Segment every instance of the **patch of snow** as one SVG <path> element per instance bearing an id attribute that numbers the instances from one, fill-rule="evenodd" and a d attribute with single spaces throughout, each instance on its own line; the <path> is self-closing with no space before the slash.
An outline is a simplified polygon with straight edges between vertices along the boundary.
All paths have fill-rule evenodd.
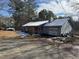
<path id="1" fill-rule="evenodd" d="M 25 37 L 29 35 L 29 34 L 24 32 L 18 31 L 17 30 L 17 34 L 22 37 Z"/>

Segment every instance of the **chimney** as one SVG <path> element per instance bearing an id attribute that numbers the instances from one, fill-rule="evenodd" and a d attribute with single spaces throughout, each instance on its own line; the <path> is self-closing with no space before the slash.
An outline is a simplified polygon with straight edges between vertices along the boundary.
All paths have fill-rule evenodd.
<path id="1" fill-rule="evenodd" d="M 49 23 L 55 20 L 53 18 L 49 20 Z"/>
<path id="2" fill-rule="evenodd" d="M 47 21 L 50 23 L 51 21 L 52 20 Z"/>

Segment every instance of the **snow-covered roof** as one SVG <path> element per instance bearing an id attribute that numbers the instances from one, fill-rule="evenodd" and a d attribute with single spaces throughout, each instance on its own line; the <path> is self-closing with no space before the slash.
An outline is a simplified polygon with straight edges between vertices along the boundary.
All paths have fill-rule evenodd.
<path id="1" fill-rule="evenodd" d="M 44 25 L 45 26 L 62 26 L 67 20 L 68 22 L 68 18 L 64 19 L 57 19 L 51 22 Z"/>
<path id="2" fill-rule="evenodd" d="M 35 22 L 30 22 L 26 24 L 23 25 L 23 27 L 28 26 L 39 26 L 44 24 L 48 22 L 49 21 L 39 21 Z"/>

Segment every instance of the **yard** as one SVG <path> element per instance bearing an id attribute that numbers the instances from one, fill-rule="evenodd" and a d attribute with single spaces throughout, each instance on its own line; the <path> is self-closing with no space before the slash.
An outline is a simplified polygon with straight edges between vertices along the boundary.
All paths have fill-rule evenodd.
<path id="1" fill-rule="evenodd" d="M 7 37 L 11 38 L 9 37 L 15 37 L 19 35 L 14 31 L 6 31 L 0 30 L 0 38 L 9 38 Z"/>
<path id="2" fill-rule="evenodd" d="M 62 41 L 54 40 L 50 40 L 52 39 L 56 39 L 54 37 L 52 38 L 35 38 L 31 39 L 33 38 L 27 39 L 12 39 L 14 38 L 10 39 L 12 38 L 9 39 L 9 38 L 5 40 L 1 38 L 0 41 L 0 59 L 79 59 L 79 39 L 78 35 L 70 39 L 76 39 L 74 41 L 66 43 L 60 42 Z"/>

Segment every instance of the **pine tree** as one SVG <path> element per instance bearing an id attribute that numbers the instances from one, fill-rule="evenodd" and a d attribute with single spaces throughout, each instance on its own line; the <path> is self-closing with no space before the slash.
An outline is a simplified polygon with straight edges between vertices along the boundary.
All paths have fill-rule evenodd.
<path id="1" fill-rule="evenodd" d="M 51 18 L 55 19 L 56 17 L 56 16 L 53 12 L 49 10 L 44 9 L 40 11 L 39 14 L 39 18 L 42 20 L 50 20 Z"/>

